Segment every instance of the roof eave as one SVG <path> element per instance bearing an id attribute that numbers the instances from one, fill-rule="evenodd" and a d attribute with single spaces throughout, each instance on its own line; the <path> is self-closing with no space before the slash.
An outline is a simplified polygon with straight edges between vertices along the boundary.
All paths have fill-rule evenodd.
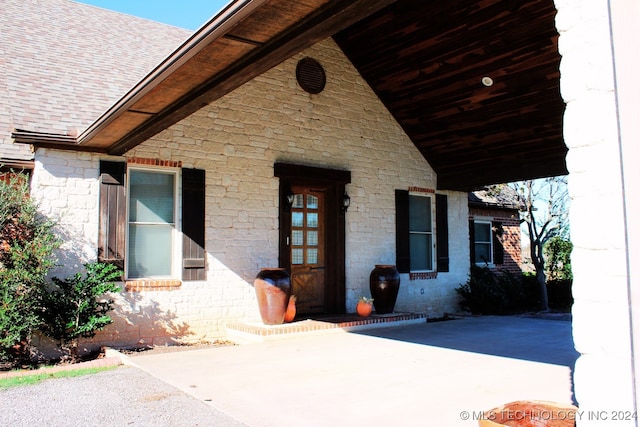
<path id="1" fill-rule="evenodd" d="M 471 201 L 467 204 L 471 207 L 499 209 L 508 210 L 520 211 L 522 208 L 516 205 L 509 205 L 496 203 L 482 202 L 471 202 Z"/>
<path id="2" fill-rule="evenodd" d="M 231 4 L 195 34 L 159 66 L 84 132 L 79 137 L 80 146 L 100 146 L 111 155 L 121 155 L 175 123 L 191 114 L 315 43 L 330 36 L 396 0 L 317 0 L 315 11 L 299 16 L 299 20 L 288 23 L 266 40 L 254 40 L 236 37 L 232 34 L 234 25 L 240 25 L 264 7 L 268 7 L 274 0 L 239 0 Z M 238 52 L 236 59 L 230 58 L 226 66 L 188 88 L 165 105 L 157 103 L 154 110 L 137 110 L 131 107 L 142 102 L 163 86 L 170 76 L 183 70 L 204 51 L 222 38 L 253 45 L 254 49 L 249 52 Z M 117 127 L 120 119 L 129 113 L 146 114 L 147 118 L 131 126 Z M 116 134 L 109 135 L 109 130 L 115 130 Z"/>
<path id="3" fill-rule="evenodd" d="M 223 35 L 232 27 L 249 15 L 268 0 L 234 0 L 229 3 L 207 23 L 190 37 L 168 57 L 163 61 L 84 131 L 77 137 L 77 146 L 86 146 L 94 136 L 100 132 L 121 114 L 126 111 L 146 94 L 152 90 L 160 83 L 212 41 Z"/>
<path id="4" fill-rule="evenodd" d="M 30 131 L 17 129 L 12 132 L 12 137 L 15 143 L 24 144 L 30 144 L 40 148 L 52 148 L 62 150 L 84 151 L 97 152 L 104 152 L 106 151 L 95 147 L 87 147 L 79 146 L 77 137 L 66 134 L 60 134 L 40 132 Z"/>

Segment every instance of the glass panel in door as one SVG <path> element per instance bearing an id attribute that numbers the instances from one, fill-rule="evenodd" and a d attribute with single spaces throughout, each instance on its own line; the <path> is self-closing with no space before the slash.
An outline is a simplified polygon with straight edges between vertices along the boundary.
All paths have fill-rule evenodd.
<path id="1" fill-rule="evenodd" d="M 305 187 L 293 187 L 294 201 L 291 208 L 291 225 L 290 236 L 292 292 L 297 298 L 297 309 L 299 313 L 320 313 L 325 311 L 325 294 L 324 215 L 322 210 L 324 206 L 324 191 Z"/>

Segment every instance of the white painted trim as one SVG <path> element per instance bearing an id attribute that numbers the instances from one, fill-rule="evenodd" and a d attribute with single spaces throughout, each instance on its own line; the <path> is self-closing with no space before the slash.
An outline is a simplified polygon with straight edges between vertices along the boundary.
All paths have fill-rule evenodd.
<path id="1" fill-rule="evenodd" d="M 127 165 L 126 182 L 126 218 L 125 241 L 125 262 L 124 267 L 126 280 L 160 280 L 164 279 L 181 280 L 181 267 L 180 263 L 182 256 L 182 247 L 179 243 L 181 234 L 181 204 L 182 184 L 180 168 L 168 167 L 147 167 L 143 165 Z M 172 235 L 171 268 L 171 274 L 168 276 L 156 276 L 133 278 L 128 277 L 129 253 L 129 223 L 130 201 L 129 194 L 131 171 L 144 171 L 171 174 L 174 176 L 174 187 L 173 191 L 174 197 L 174 219 Z"/>
<path id="2" fill-rule="evenodd" d="M 432 246 L 431 251 L 431 257 L 432 269 L 428 270 L 414 270 L 410 268 L 410 273 L 422 273 L 437 272 L 437 261 L 436 254 L 437 250 L 436 237 L 436 218 L 435 220 L 436 212 L 435 204 L 436 202 L 435 193 L 429 191 L 419 192 L 409 190 L 409 196 L 422 197 L 426 197 L 431 200 L 430 204 L 431 216 L 431 242 Z M 409 203 L 409 214 L 411 211 L 411 203 Z M 430 234 L 428 233 L 421 233 L 417 232 L 414 234 Z M 409 234 L 411 235 L 412 233 L 410 228 Z"/>

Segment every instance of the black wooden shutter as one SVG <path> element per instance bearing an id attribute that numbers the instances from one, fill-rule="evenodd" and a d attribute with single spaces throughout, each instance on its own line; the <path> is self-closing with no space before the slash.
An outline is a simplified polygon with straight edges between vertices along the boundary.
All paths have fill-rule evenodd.
<path id="1" fill-rule="evenodd" d="M 469 231 L 470 253 L 470 259 L 471 265 L 475 264 L 475 227 L 474 222 L 473 220 L 469 220 Z"/>
<path id="2" fill-rule="evenodd" d="M 126 183 L 126 162 L 100 161 L 100 190 L 99 223 L 98 254 L 98 261 L 114 264 L 124 270 L 125 249 L 126 211 L 125 187 Z"/>
<path id="3" fill-rule="evenodd" d="M 442 272 L 449 272 L 448 240 L 448 200 L 446 195 L 440 194 L 436 194 L 436 230 L 437 264 L 437 271 Z"/>
<path id="4" fill-rule="evenodd" d="M 205 171 L 198 169 L 182 169 L 182 206 L 183 260 L 182 259 L 183 270 L 182 277 L 184 281 L 197 280 L 206 280 L 205 243 Z"/>
<path id="5" fill-rule="evenodd" d="M 497 221 L 492 222 L 493 258 L 493 264 L 499 265 L 504 263 L 504 249 L 501 238 L 503 231 L 502 223 Z"/>
<path id="6" fill-rule="evenodd" d="M 410 272 L 410 260 L 409 219 L 409 192 L 404 190 L 396 190 L 395 193 L 396 217 L 396 268 L 401 273 L 406 273 Z"/>

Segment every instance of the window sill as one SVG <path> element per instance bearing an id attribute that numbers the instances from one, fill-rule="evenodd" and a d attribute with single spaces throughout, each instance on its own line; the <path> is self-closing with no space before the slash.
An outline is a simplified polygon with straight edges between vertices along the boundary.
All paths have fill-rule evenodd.
<path id="1" fill-rule="evenodd" d="M 152 291 L 167 291 L 176 290 L 180 288 L 182 283 L 180 280 L 170 279 L 144 279 L 140 280 L 129 280 L 125 281 L 125 291 L 129 292 Z"/>

